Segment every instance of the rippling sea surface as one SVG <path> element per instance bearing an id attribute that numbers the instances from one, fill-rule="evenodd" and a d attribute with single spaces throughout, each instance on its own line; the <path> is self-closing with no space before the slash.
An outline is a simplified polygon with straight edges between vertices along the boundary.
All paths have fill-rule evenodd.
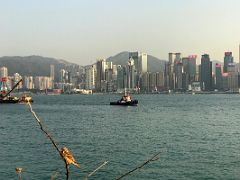
<path id="1" fill-rule="evenodd" d="M 144 180 L 152 179 L 240 179 L 240 113 L 239 109 L 240 95 L 161 95 L 133 95 L 134 98 L 139 100 L 139 106 L 133 107 L 110 106 L 108 102 L 117 100 L 121 96 L 113 95 L 72 95 L 50 96 L 41 95 L 33 96 L 34 100 L 33 108 L 51 134 L 61 147 L 67 146 L 80 164 L 81 168 L 70 167 L 70 179 L 82 179 L 105 161 L 110 161 L 107 165 L 93 175 L 90 179 L 114 179 L 141 164 L 157 152 L 161 152 L 159 160 L 154 161 L 128 176 L 124 179 Z M 59 173 L 56 179 L 65 179 L 65 171 L 64 164 L 59 155 L 50 142 L 40 130 L 35 120 L 29 111 L 26 105 L 0 104 L 0 179 L 17 179 L 14 167 L 22 167 L 24 170 L 22 174 L 22 179 L 50 179 L 56 170 Z"/>

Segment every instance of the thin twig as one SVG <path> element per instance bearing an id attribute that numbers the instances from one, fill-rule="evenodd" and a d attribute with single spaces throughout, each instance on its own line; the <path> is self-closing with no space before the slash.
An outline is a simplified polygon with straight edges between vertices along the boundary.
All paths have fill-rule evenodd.
<path id="1" fill-rule="evenodd" d="M 108 161 L 106 161 L 98 167 L 93 171 L 87 175 L 85 179 L 87 180 L 87 179 L 100 169 L 108 163 Z"/>
<path id="2" fill-rule="evenodd" d="M 155 161 L 159 159 L 157 156 L 162 152 L 159 152 L 157 153 L 149 159 L 140 165 L 124 174 L 117 178 L 115 179 L 117 180 L 121 179 L 126 176 L 139 169 L 140 169 L 152 161 Z"/>
<path id="3" fill-rule="evenodd" d="M 49 139 L 55 148 L 58 152 L 62 159 L 64 160 L 66 172 L 66 180 L 70 179 L 69 178 L 69 166 L 68 164 L 62 155 L 62 154 L 58 146 L 57 145 L 57 144 L 51 136 L 43 126 L 41 121 L 37 116 L 35 112 L 33 110 L 30 102 L 28 100 L 28 103 L 27 103 L 29 107 L 29 109 L 32 114 L 37 121 L 39 126 L 40 126 L 41 131 L 43 131 L 47 137 L 48 139 L 49 137 Z"/>

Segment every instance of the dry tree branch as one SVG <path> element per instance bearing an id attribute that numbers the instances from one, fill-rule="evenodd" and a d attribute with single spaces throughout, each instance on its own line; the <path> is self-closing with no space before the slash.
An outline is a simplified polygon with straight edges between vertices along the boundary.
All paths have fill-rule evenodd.
<path id="1" fill-rule="evenodd" d="M 108 163 L 108 161 L 106 161 L 99 166 L 93 171 L 86 176 L 85 179 L 86 180 L 96 172 Z"/>
<path id="2" fill-rule="evenodd" d="M 57 144 L 48 132 L 43 126 L 41 121 L 33 110 L 30 102 L 28 100 L 27 105 L 29 106 L 29 110 L 32 114 L 38 123 L 38 126 L 39 124 L 41 130 L 49 139 L 55 148 L 56 149 L 63 160 L 65 164 L 66 174 L 66 180 L 70 179 L 69 178 L 69 165 L 72 163 L 69 163 L 66 159 L 64 155 L 63 157 L 63 150 L 60 150 L 58 146 L 57 145 Z"/>
<path id="3" fill-rule="evenodd" d="M 117 178 L 115 179 L 117 180 L 121 179 L 126 176 L 139 169 L 140 169 L 149 163 L 153 161 L 155 161 L 159 159 L 159 157 L 156 157 L 162 152 L 159 152 L 157 153 L 149 159 L 140 165 L 124 174 Z"/>

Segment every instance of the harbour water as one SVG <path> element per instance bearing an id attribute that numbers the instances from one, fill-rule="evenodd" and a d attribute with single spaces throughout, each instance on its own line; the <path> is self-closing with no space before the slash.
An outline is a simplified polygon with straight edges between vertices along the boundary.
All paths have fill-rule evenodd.
<path id="1" fill-rule="evenodd" d="M 239 109 L 240 95 L 223 94 L 219 95 L 186 95 L 182 94 L 168 95 L 132 95 L 140 101 L 138 107 L 128 107 L 110 106 L 108 102 L 120 99 L 118 95 L 72 95 L 50 96 L 41 95 L 33 97 L 34 101 L 33 108 L 48 130 L 61 147 L 67 146 L 80 164 L 81 168 L 70 167 L 70 179 L 82 179 L 105 161 L 109 161 L 107 165 L 93 175 L 90 179 L 114 179 L 142 163 L 156 153 L 161 151 L 160 160 L 154 161 L 128 176 L 124 179 L 144 180 L 152 179 L 240 179 L 240 113 Z M 23 167 L 22 179 L 49 179 L 54 172 L 59 172 L 57 179 L 64 179 L 64 164 L 59 155 L 45 136 L 40 130 L 35 120 L 29 111 L 26 105 L 0 104 L 0 179 L 17 179 L 15 167 Z"/>

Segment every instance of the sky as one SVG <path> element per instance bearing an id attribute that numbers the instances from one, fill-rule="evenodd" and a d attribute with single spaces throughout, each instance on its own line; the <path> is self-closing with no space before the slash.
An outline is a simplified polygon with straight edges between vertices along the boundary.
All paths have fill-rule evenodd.
<path id="1" fill-rule="evenodd" d="M 37 55 L 62 59 L 82 65 L 93 64 L 98 59 L 113 56 L 122 51 L 138 51 L 145 52 L 158 58 L 168 60 L 168 52 L 181 52 L 183 57 L 193 54 L 198 54 L 198 61 L 200 61 L 201 55 L 205 53 L 210 55 L 211 60 L 218 60 L 223 61 L 225 51 L 233 51 L 234 61 L 238 63 L 239 55 L 240 31 L 240 0 L 6 0 L 0 0 L 0 56 L 22 56 Z"/>

